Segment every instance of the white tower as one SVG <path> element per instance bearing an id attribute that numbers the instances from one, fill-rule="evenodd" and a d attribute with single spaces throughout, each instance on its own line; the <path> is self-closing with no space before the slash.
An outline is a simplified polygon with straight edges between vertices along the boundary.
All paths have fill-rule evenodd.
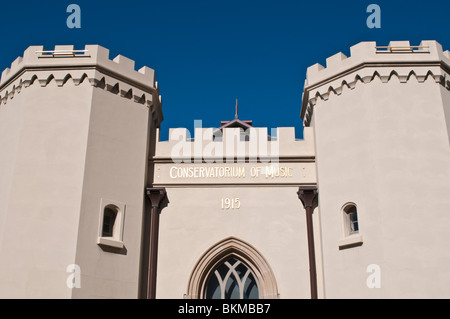
<path id="1" fill-rule="evenodd" d="M 153 70 L 145 67 L 135 72 L 134 61 L 120 55 L 110 61 L 108 49 L 93 44 L 78 51 L 71 46 L 57 46 L 53 51 L 45 51 L 42 46 L 31 46 L 2 73 L 0 90 L 0 298 L 70 298 L 74 297 L 123 298 L 136 298 L 138 294 L 142 219 L 149 153 L 155 130 L 162 120 L 160 97 Z M 80 273 L 69 277 L 74 270 Z"/>
<path id="2" fill-rule="evenodd" d="M 326 298 L 448 298 L 450 294 L 450 213 L 450 151 L 449 147 L 450 125 L 450 51 L 443 51 L 441 45 L 434 41 L 424 41 L 417 47 L 410 46 L 408 41 L 390 43 L 388 47 L 377 47 L 374 42 L 362 42 L 350 48 L 351 57 L 339 53 L 327 59 L 327 68 L 317 64 L 307 69 L 302 109 L 304 125 L 314 127 L 323 254 L 324 294 Z"/>

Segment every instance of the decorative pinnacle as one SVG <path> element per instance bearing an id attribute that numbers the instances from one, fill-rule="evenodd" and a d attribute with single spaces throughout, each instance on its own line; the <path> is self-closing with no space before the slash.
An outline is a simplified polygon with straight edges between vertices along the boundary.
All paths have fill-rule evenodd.
<path id="1" fill-rule="evenodd" d="M 236 106 L 235 115 L 235 119 L 238 119 L 238 99 L 236 99 Z"/>

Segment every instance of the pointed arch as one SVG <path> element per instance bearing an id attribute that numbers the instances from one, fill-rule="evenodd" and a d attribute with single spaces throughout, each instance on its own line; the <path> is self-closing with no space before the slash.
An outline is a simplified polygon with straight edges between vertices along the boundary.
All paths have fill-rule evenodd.
<path id="1" fill-rule="evenodd" d="M 79 86 L 80 85 L 87 79 L 89 80 L 88 75 L 85 73 L 84 72 L 80 78 L 73 79 L 75 86 Z"/>
<path id="2" fill-rule="evenodd" d="M 137 103 L 141 104 L 145 104 L 146 99 L 145 94 L 142 94 L 142 96 L 134 95 L 134 101 Z"/>
<path id="3" fill-rule="evenodd" d="M 11 91 L 9 94 L 9 99 L 13 99 L 16 91 L 16 87 L 14 84 Z"/>
<path id="4" fill-rule="evenodd" d="M 19 92 L 20 94 L 23 85 L 23 81 L 22 78 L 21 78 L 16 88 L 18 94 Z"/>
<path id="5" fill-rule="evenodd" d="M 400 77 L 398 73 L 394 70 L 392 70 L 388 78 L 388 82 L 392 80 L 392 78 L 394 78 L 395 77 L 398 81 L 400 84 L 401 80 L 400 82 Z"/>
<path id="6" fill-rule="evenodd" d="M 353 88 L 354 87 L 359 83 L 357 82 L 359 82 L 363 84 L 365 83 L 364 81 L 358 73 L 355 77 L 354 82 Z"/>
<path id="7" fill-rule="evenodd" d="M 445 78 L 444 76 L 439 74 L 435 75 L 434 74 L 430 69 L 426 74 L 424 82 L 426 82 L 429 78 L 433 80 L 436 83 L 438 83 L 444 86 L 445 88 Z"/>
<path id="8" fill-rule="evenodd" d="M 415 78 L 416 82 L 420 82 L 418 81 L 418 77 L 414 70 L 411 70 L 408 75 L 407 77 L 407 81 L 410 81 L 411 78 Z"/>
<path id="9" fill-rule="evenodd" d="M 62 79 L 57 79 L 56 82 L 59 87 L 61 87 L 65 85 L 69 79 L 72 79 L 73 82 L 73 79 L 70 73 L 69 73 L 67 74 L 66 74 L 64 78 L 61 80 Z"/>
<path id="10" fill-rule="evenodd" d="M 52 80 L 53 80 L 57 81 L 56 80 L 53 74 L 51 74 L 45 79 L 38 79 L 39 83 L 40 83 L 41 87 L 45 87 L 50 84 Z"/>
<path id="11" fill-rule="evenodd" d="M 107 90 L 112 93 L 114 94 L 118 94 L 120 90 L 119 83 L 117 83 L 113 86 L 112 86 L 108 84 L 107 86 Z"/>
<path id="12" fill-rule="evenodd" d="M 8 97 L 8 93 L 9 95 L 8 91 L 6 91 L 4 96 L 2 98 L 0 95 L 1 101 L 4 103 L 2 104 L 6 104 Z"/>
<path id="13" fill-rule="evenodd" d="M 205 294 L 205 287 L 208 279 L 216 267 L 230 258 L 237 258 L 241 260 L 250 267 L 259 284 L 259 297 L 262 299 L 274 299 L 278 298 L 278 291 L 276 281 L 272 271 L 269 265 L 262 255 L 252 246 L 245 242 L 234 237 L 229 237 L 219 242 L 210 248 L 202 255 L 191 273 L 187 290 L 186 298 L 191 299 L 202 299 Z"/>
<path id="14" fill-rule="evenodd" d="M 382 78 L 378 71 L 375 71 L 372 76 L 370 82 L 372 82 L 377 79 L 379 79 L 377 80 L 381 83 L 382 81 L 383 83 Z"/>
<path id="15" fill-rule="evenodd" d="M 31 78 L 29 79 L 24 80 L 24 87 L 26 88 L 34 84 L 35 82 L 38 78 L 36 74 L 33 74 Z"/>
<path id="16" fill-rule="evenodd" d="M 332 95 L 330 93 L 332 92 L 336 95 L 338 95 L 337 91 L 333 88 L 335 87 L 329 86 L 327 93 L 330 95 Z"/>
<path id="17" fill-rule="evenodd" d="M 130 99 L 133 97 L 133 91 L 131 88 L 127 91 L 123 90 L 122 89 L 120 95 L 125 98 Z"/>
<path id="18" fill-rule="evenodd" d="M 348 84 L 346 80 L 343 80 L 341 83 L 341 85 L 342 89 L 346 88 L 348 89 L 352 89 L 350 85 Z"/>
<path id="19" fill-rule="evenodd" d="M 317 91 L 314 96 L 316 99 L 316 101 L 319 97 L 321 100 L 325 100 L 324 99 L 320 93 L 321 92 Z"/>
<path id="20" fill-rule="evenodd" d="M 94 86 L 101 89 L 105 89 L 106 85 L 106 82 L 105 77 L 102 77 L 101 80 L 97 81 L 96 80 Z"/>

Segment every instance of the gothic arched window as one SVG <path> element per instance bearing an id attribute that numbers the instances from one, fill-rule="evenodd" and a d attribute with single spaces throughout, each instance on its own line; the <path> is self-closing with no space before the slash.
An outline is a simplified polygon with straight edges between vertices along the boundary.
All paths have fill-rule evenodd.
<path id="1" fill-rule="evenodd" d="M 252 270 L 242 261 L 236 258 L 232 257 L 225 260 L 214 269 L 211 273 L 208 280 L 207 279 L 204 299 L 259 299 L 258 283 Z"/>
<path id="2" fill-rule="evenodd" d="M 193 299 L 267 299 L 279 297 L 275 278 L 271 269 L 267 262 L 254 247 L 236 238 L 229 237 L 214 245 L 203 254 L 195 266 L 191 274 L 189 281 L 187 293 L 184 298 Z"/>

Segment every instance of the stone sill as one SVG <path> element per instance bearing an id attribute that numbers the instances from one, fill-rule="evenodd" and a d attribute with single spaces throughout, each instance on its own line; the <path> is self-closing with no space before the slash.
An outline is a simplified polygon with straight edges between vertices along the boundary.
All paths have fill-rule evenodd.
<path id="1" fill-rule="evenodd" d="M 353 234 L 340 240 L 339 241 L 339 249 L 343 249 L 352 247 L 357 246 L 361 246 L 363 243 L 363 238 L 361 234 Z"/>
<path id="2" fill-rule="evenodd" d="M 117 248 L 124 248 L 124 245 L 122 241 L 117 240 L 113 238 L 102 237 L 98 237 L 97 244 L 100 245 L 112 247 Z"/>

